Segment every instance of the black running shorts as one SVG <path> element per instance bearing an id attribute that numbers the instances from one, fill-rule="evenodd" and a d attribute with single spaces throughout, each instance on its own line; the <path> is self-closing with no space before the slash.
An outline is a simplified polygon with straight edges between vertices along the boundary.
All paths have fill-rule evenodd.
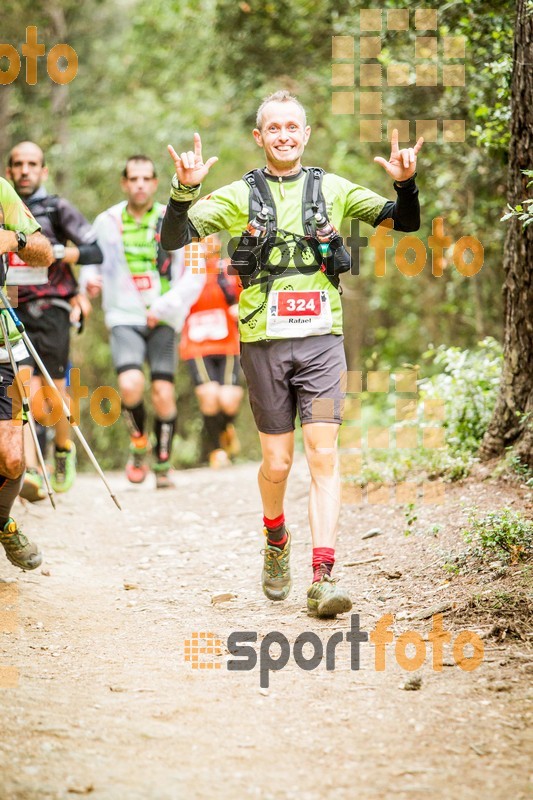
<path id="1" fill-rule="evenodd" d="M 66 309 L 54 306 L 43 307 L 41 302 L 31 302 L 18 305 L 17 314 L 23 324 L 30 339 L 51 377 L 55 379 L 61 379 L 66 378 L 69 360 L 70 334 L 70 315 Z M 32 367 L 37 374 L 41 374 L 32 355 L 30 355 L 20 363 Z M 33 308 L 35 313 L 30 313 Z"/>
<path id="2" fill-rule="evenodd" d="M 248 343 L 241 343 L 241 363 L 248 386 L 251 407 L 258 430 L 263 433 L 277 434 L 294 431 L 297 410 L 302 425 L 314 422 L 342 423 L 342 404 L 345 392 L 346 359 L 341 335 L 327 334 L 302 338 Z"/>
<path id="3" fill-rule="evenodd" d="M 195 386 L 201 385 L 213 381 L 221 385 L 239 385 L 240 367 L 239 357 L 231 355 L 209 355 L 202 358 L 190 359 L 186 361 L 190 373 Z"/>

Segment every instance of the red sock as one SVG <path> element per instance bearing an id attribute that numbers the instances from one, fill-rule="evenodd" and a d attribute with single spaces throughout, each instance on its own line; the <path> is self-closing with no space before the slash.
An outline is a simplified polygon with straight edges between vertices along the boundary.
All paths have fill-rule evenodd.
<path id="1" fill-rule="evenodd" d="M 283 512 L 276 518 L 270 519 L 265 516 L 262 518 L 267 531 L 267 543 L 278 548 L 283 549 L 288 539 L 287 532 L 285 526 L 285 517 Z"/>
<path id="2" fill-rule="evenodd" d="M 335 561 L 335 552 L 334 548 L 322 547 L 313 548 L 312 555 L 313 579 L 313 583 L 320 581 L 324 574 L 330 575 Z"/>

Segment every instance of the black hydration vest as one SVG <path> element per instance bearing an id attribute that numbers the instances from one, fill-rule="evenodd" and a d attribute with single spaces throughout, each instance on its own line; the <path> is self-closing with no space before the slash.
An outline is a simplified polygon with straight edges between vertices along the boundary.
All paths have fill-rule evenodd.
<path id="1" fill-rule="evenodd" d="M 266 232 L 265 237 L 257 237 L 244 232 L 232 256 L 232 266 L 235 273 L 239 274 L 245 288 L 254 283 L 263 284 L 267 293 L 276 278 L 282 275 L 307 274 L 321 270 L 339 291 L 339 274 L 349 270 L 351 265 L 349 253 L 344 247 L 341 236 L 337 234 L 331 242 L 331 249 L 327 256 L 323 256 L 316 233 L 316 214 L 328 220 L 327 208 L 322 190 L 323 169 L 316 167 L 304 167 L 305 181 L 302 198 L 302 224 L 304 231 L 304 237 L 278 229 L 276 209 L 268 183 L 262 170 L 258 169 L 249 172 L 242 177 L 249 187 L 249 222 L 253 221 L 259 214 L 267 215 Z M 307 265 L 301 261 L 300 267 L 287 267 L 288 259 L 279 266 L 272 266 L 268 264 L 269 257 L 274 247 L 278 246 L 282 249 L 285 241 L 277 236 L 278 232 L 291 237 L 295 242 L 294 260 L 306 250 L 311 250 L 313 255 L 312 263 Z M 342 258 L 335 254 L 342 248 Z"/>

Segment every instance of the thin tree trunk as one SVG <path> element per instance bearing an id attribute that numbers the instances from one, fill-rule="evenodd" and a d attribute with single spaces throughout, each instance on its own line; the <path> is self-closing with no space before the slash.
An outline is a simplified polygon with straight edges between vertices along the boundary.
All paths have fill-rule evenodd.
<path id="1" fill-rule="evenodd" d="M 504 358 L 500 392 L 494 414 L 480 449 L 481 458 L 488 458 L 502 454 L 506 446 L 515 445 L 515 452 L 523 462 L 533 467 L 533 225 L 523 230 L 520 222 L 514 218 L 507 223 L 509 227 L 504 248 L 504 269 L 506 278 L 503 289 L 505 315 Z M 508 202 L 513 206 L 521 202 L 527 195 L 526 185 L 528 181 L 521 171 L 532 168 L 533 155 L 533 14 L 526 15 L 528 0 L 517 0 L 517 12 L 514 49 L 514 62 L 511 92 L 511 134 L 508 181 Z"/>
<path id="2" fill-rule="evenodd" d="M 12 115 L 10 101 L 12 90 L 12 85 L 9 84 L 0 86 L 0 164 L 6 165 L 7 156 L 11 147 L 11 140 L 9 130 L 9 123 Z"/>
<path id="3" fill-rule="evenodd" d="M 68 193 L 69 187 L 69 179 L 65 166 L 67 162 L 67 152 L 69 141 L 69 84 L 62 85 L 52 82 L 51 95 L 51 106 L 53 115 L 56 122 L 57 140 L 60 147 L 61 157 L 58 161 L 54 174 L 54 182 L 59 193 Z M 68 41 L 67 25 L 63 7 L 59 4 L 49 4 L 47 11 L 52 23 L 53 36 L 55 41 L 62 42 Z"/>

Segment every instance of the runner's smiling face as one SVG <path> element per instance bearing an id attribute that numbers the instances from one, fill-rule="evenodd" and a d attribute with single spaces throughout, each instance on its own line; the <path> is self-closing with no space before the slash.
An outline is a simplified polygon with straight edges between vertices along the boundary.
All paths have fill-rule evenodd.
<path id="1" fill-rule="evenodd" d="M 272 174 L 283 175 L 296 171 L 300 166 L 300 161 L 311 132 L 311 128 L 305 124 L 305 118 L 302 109 L 295 103 L 290 101 L 280 102 L 272 101 L 264 107 L 261 131 L 255 128 L 253 132 L 256 143 L 264 149 L 267 167 Z"/>

